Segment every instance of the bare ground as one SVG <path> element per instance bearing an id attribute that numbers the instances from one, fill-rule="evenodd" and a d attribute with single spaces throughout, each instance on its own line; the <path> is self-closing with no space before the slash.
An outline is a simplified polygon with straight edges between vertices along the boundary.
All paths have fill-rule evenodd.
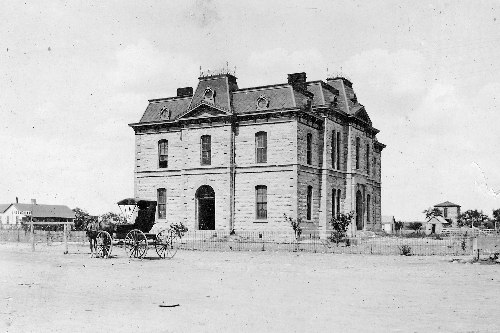
<path id="1" fill-rule="evenodd" d="M 114 249 L 115 257 L 108 259 L 89 258 L 87 250 L 81 247 L 67 255 L 62 254 L 62 247 L 39 247 L 32 253 L 28 244 L 0 244 L 0 331 L 13 332 L 319 332 L 500 332 L 500 265 L 486 265 L 450 263 L 448 257 L 414 257 L 255 252 L 203 252 L 181 251 L 171 260 L 156 260 L 154 250 L 149 253 L 152 257 L 144 260 L 128 259 L 122 249 Z"/>

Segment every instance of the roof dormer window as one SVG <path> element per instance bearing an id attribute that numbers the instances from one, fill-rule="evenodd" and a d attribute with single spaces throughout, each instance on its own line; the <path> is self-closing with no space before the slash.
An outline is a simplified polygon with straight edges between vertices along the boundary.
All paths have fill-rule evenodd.
<path id="1" fill-rule="evenodd" d="M 216 104 L 214 103 L 214 99 L 216 94 L 214 90 L 210 87 L 206 87 L 208 88 L 205 88 L 204 95 L 203 94 L 204 101 L 208 102 L 212 104 Z"/>
<path id="2" fill-rule="evenodd" d="M 261 110 L 268 109 L 269 105 L 269 99 L 268 97 L 264 95 L 260 95 L 258 99 L 257 100 L 257 110 Z"/>
<path id="3" fill-rule="evenodd" d="M 164 119 L 169 120 L 171 116 L 171 113 L 169 109 L 165 106 L 163 106 L 160 110 L 159 115 L 162 120 Z"/>

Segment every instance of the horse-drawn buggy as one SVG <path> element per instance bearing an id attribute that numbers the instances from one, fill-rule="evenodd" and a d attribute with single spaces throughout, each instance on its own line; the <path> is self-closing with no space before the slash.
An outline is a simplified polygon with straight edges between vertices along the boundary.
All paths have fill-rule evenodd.
<path id="1" fill-rule="evenodd" d="M 154 247 L 157 254 L 160 258 L 171 258 L 176 254 L 180 235 L 175 230 L 155 228 L 156 201 L 144 200 L 140 200 L 129 198 L 117 202 L 120 209 L 125 217 L 127 223 L 121 224 L 107 224 L 102 221 L 97 222 L 97 226 L 94 227 L 95 231 L 88 232 L 91 245 L 91 251 L 95 253 L 96 257 L 105 258 L 109 257 L 112 253 L 113 247 L 120 246 L 124 248 L 129 257 L 138 258 L 143 258 L 147 253 L 149 248 Z M 135 219 L 134 223 L 130 223 Z"/>

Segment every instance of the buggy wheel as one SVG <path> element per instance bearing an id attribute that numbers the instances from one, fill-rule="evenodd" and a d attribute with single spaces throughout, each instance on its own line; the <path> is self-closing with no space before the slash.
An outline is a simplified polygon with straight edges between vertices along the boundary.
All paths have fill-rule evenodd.
<path id="1" fill-rule="evenodd" d="M 147 243 L 148 245 L 147 239 L 144 233 L 140 230 L 134 229 L 129 232 L 126 236 L 124 241 L 125 249 L 129 257 L 138 258 L 143 258 L 147 251 Z"/>
<path id="2" fill-rule="evenodd" d="M 157 253 L 160 258 L 165 258 L 170 259 L 174 257 L 178 249 L 178 243 L 179 239 L 175 233 L 175 232 L 168 230 L 163 230 L 156 235 L 155 244 L 155 248 Z"/>
<path id="3" fill-rule="evenodd" d="M 112 249 L 112 238 L 110 234 L 108 232 L 104 231 L 100 231 L 97 236 L 96 239 L 96 253 L 97 257 L 103 258 L 107 258 L 111 255 Z"/>

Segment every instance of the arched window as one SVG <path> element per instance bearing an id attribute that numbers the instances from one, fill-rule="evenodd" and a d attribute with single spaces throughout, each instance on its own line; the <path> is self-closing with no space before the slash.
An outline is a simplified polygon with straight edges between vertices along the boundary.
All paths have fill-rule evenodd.
<path id="1" fill-rule="evenodd" d="M 211 136 L 207 135 L 203 135 L 201 138 L 201 165 L 211 165 Z"/>
<path id="2" fill-rule="evenodd" d="M 159 188 L 157 191 L 158 212 L 158 219 L 166 219 L 166 189 L 164 188 Z"/>
<path id="3" fill-rule="evenodd" d="M 370 209 L 371 203 L 371 198 L 370 194 L 367 194 L 366 208 L 367 212 L 367 222 L 370 222 L 371 218 L 371 213 Z"/>
<path id="4" fill-rule="evenodd" d="M 311 165 L 312 163 L 312 134 L 310 133 L 308 133 L 306 139 L 307 151 L 306 156 L 307 160 L 307 164 Z"/>
<path id="5" fill-rule="evenodd" d="M 259 163 L 266 163 L 267 161 L 267 133 L 265 132 L 257 132 L 255 135 L 256 155 L 256 162 Z"/>
<path id="6" fill-rule="evenodd" d="M 312 186 L 308 186 L 307 189 L 307 211 L 306 218 L 307 220 L 311 220 L 312 218 Z"/>
<path id="7" fill-rule="evenodd" d="M 255 187 L 256 195 L 256 218 L 259 219 L 267 219 L 267 186 L 261 185 L 259 185 Z"/>
<path id="8" fill-rule="evenodd" d="M 166 140 L 160 140 L 158 143 L 158 148 L 159 164 L 159 168 L 167 168 L 168 166 L 168 141 Z"/>
<path id="9" fill-rule="evenodd" d="M 356 162 L 356 169 L 359 169 L 360 165 L 360 138 L 358 137 L 356 137 L 356 156 L 355 154 Z"/>
<path id="10" fill-rule="evenodd" d="M 337 148 L 336 147 L 336 132 L 334 131 L 332 132 L 331 143 L 331 158 L 332 168 L 335 169 L 336 169 L 336 159 L 337 151 L 336 153 Z"/>

